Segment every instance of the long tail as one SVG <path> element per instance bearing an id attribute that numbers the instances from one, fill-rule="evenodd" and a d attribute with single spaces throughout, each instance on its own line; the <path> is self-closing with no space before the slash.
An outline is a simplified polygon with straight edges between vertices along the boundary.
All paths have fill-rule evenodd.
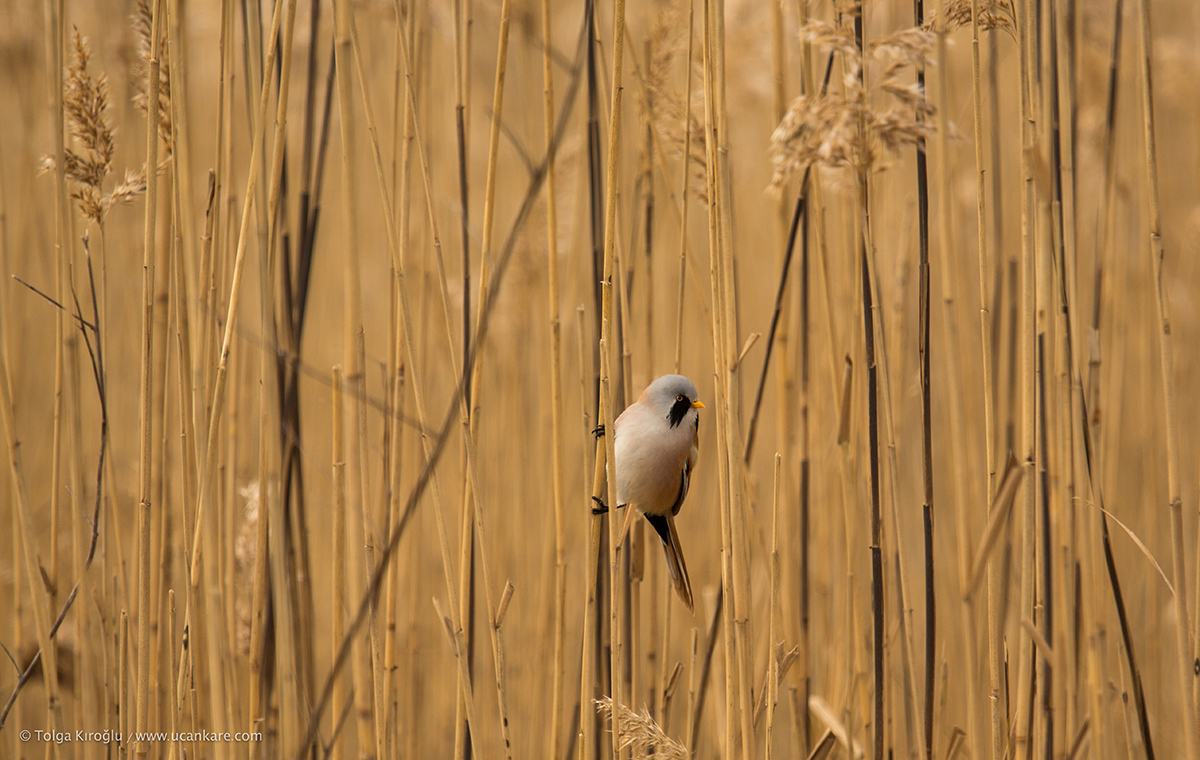
<path id="1" fill-rule="evenodd" d="M 694 606 L 689 576 L 672 515 L 663 516 L 646 514 L 646 518 L 655 529 L 663 543 L 667 566 L 675 589 L 690 611 L 694 612 Z"/>

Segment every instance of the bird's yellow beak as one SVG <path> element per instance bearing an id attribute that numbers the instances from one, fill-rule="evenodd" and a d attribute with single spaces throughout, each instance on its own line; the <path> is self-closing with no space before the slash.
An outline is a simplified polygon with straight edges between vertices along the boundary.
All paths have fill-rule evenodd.
<path id="1" fill-rule="evenodd" d="M 695 401 L 690 405 L 694 408 L 705 408 L 704 404 L 698 400 Z"/>

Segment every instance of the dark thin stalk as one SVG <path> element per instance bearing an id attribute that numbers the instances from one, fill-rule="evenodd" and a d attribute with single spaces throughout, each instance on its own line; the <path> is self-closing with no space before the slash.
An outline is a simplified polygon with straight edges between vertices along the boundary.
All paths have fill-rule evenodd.
<path id="1" fill-rule="evenodd" d="M 301 451 L 301 428 L 299 374 L 299 357 L 307 306 L 319 210 L 320 180 L 327 150 L 333 63 L 331 59 L 320 128 L 318 133 L 317 44 L 319 37 L 320 3 L 313 0 L 310 10 L 310 43 L 307 59 L 305 111 L 299 180 L 298 233 L 294 256 L 289 235 L 284 236 L 282 288 L 284 308 L 277 318 L 281 325 L 283 350 L 276 353 L 281 424 L 283 505 L 284 520 L 296 527 L 285 532 L 288 567 L 298 582 L 292 585 L 294 608 L 299 611 L 295 624 L 298 632 L 311 630 L 314 622 L 311 580 L 311 568 Z M 314 654 L 307 643 L 310 638 L 297 633 L 302 648 L 301 687 L 309 700 L 313 696 Z M 282 182 L 285 189 L 287 173 L 285 163 Z M 280 203 L 281 216 L 289 204 Z M 283 219 L 280 229 L 289 228 Z M 313 170 L 314 157 L 318 171 Z"/>
<path id="2" fill-rule="evenodd" d="M 317 0 L 310 0 L 310 41 L 307 56 L 306 79 L 306 97 L 304 127 L 301 160 L 301 183 L 300 192 L 301 198 L 307 197 L 311 190 L 310 186 L 314 144 L 316 107 L 315 100 L 317 78 L 317 46 L 321 3 Z"/>
<path id="3" fill-rule="evenodd" d="M 993 29 L 989 34 L 988 55 L 988 85 L 986 89 L 989 100 L 988 120 L 992 138 L 989 142 L 989 152 L 991 188 L 990 205 L 990 224 L 995 267 L 991 311 L 991 351 L 995 360 L 994 367 L 999 367 L 1003 349 L 1004 325 L 1008 324 L 1009 345 L 1011 349 L 1007 354 L 1009 378 L 1005 384 L 995 382 L 998 370 L 993 368 L 993 408 L 1003 410 L 1004 422 L 1003 442 L 999 452 L 1014 451 L 1014 418 L 1016 379 L 1012 373 L 1016 365 L 1016 337 L 1019 333 L 1016 311 L 1020 292 L 1016 260 L 1012 254 L 1004 255 L 1002 169 L 999 125 L 1000 121 L 999 78 L 999 34 Z M 1006 322 L 1005 298 L 1011 294 L 1009 305 Z"/>
<path id="4" fill-rule="evenodd" d="M 652 357 L 656 355 L 654 341 L 654 312 L 653 243 L 655 204 L 653 165 L 654 146 L 653 135 L 654 126 L 648 109 L 646 119 L 646 138 L 644 147 L 646 158 L 644 177 L 645 187 L 643 217 L 643 226 L 644 236 L 643 241 L 647 283 L 645 288 L 647 293 L 645 318 L 647 326 L 647 354 Z M 652 53 L 650 41 L 647 39 L 645 61 L 650 62 Z M 629 282 L 632 291 L 632 275 Z"/>
<path id="5" fill-rule="evenodd" d="M 1042 634 L 1046 642 L 1053 643 L 1053 585 L 1050 513 L 1050 485 L 1047 466 L 1048 436 L 1045 377 L 1044 333 L 1038 335 L 1038 366 L 1043 369 L 1038 374 L 1039 429 L 1039 450 L 1036 456 L 1040 479 L 1042 566 L 1040 574 L 1042 584 Z M 1042 656 L 1042 674 L 1039 688 L 1041 692 L 1044 727 L 1044 760 L 1053 760 L 1054 732 L 1053 691 L 1053 669 L 1050 661 Z"/>
<path id="6" fill-rule="evenodd" d="M 1104 171 L 1105 183 L 1097 218 L 1097 235 L 1100 241 L 1098 262 L 1095 267 L 1094 288 L 1096 295 L 1092 318 L 1093 329 L 1098 335 L 1101 328 L 1103 281 L 1105 269 L 1112 265 L 1109 215 L 1114 202 L 1116 161 L 1114 139 L 1119 76 L 1118 72 L 1123 33 L 1123 12 L 1124 0 L 1117 0 L 1115 5 L 1113 38 L 1110 51 L 1106 103 L 1106 117 L 1103 143 L 1104 149 Z M 1089 392 L 1087 398 L 1098 398 L 1097 388 L 1100 374 L 1096 371 L 1089 376 Z"/>
<path id="7" fill-rule="evenodd" d="M 803 708 L 800 712 L 801 749 L 808 752 L 812 733 L 807 706 L 811 693 L 810 584 L 810 553 L 809 542 L 810 526 L 812 434 L 810 420 L 811 364 L 810 315 L 811 310 L 810 287 L 810 256 L 809 233 L 810 208 L 808 196 L 805 192 L 804 209 L 801 219 L 800 324 L 801 357 L 800 361 L 802 450 L 800 468 L 799 563 L 800 613 L 800 641 L 804 655 L 804 669 L 801 673 Z"/>
<path id="8" fill-rule="evenodd" d="M 469 229 L 469 191 L 466 146 L 464 103 L 458 101 L 455 110 L 460 206 L 462 269 L 463 289 L 463 357 L 465 362 L 470 350 L 471 319 L 470 321 L 471 304 Z M 466 410 L 469 415 L 471 407 L 471 393 L 470 378 L 468 378 L 465 392 Z"/>
<path id="9" fill-rule="evenodd" d="M 718 589 L 711 620 L 709 624 L 701 674 L 695 702 L 692 723 L 692 730 L 688 745 L 694 756 L 699 732 L 700 723 L 711 673 L 711 665 L 717 639 L 717 629 L 721 619 L 724 590 L 722 583 Z"/>
<path id="10" fill-rule="evenodd" d="M 587 0 L 584 11 L 587 31 L 586 74 L 587 96 L 587 133 L 590 218 L 594 320 L 596 335 L 600 334 L 601 283 L 603 278 L 603 233 L 604 229 L 601 149 L 596 52 L 595 0 Z M 593 365 L 595 369 L 595 409 L 599 410 L 599 346 L 593 340 Z"/>
<path id="11" fill-rule="evenodd" d="M 864 245 L 861 256 L 862 299 L 864 315 L 864 331 L 868 379 L 868 414 L 872 510 L 871 529 L 873 640 L 873 691 L 874 703 L 872 725 L 874 736 L 874 760 L 884 760 L 884 604 L 882 546 L 882 529 L 879 475 L 878 372 L 875 353 L 873 303 L 868 255 Z"/>
<path id="12" fill-rule="evenodd" d="M 101 317 L 88 239 L 84 236 L 83 244 L 87 266 L 92 315 L 90 324 L 84 319 L 81 306 L 71 277 L 71 291 L 75 306 L 74 318 L 80 328 L 89 357 L 97 390 L 100 410 L 100 443 L 95 482 L 95 498 L 90 523 L 92 530 L 88 552 L 83 568 L 84 575 L 89 570 L 94 560 L 99 534 L 99 522 L 103 490 L 103 477 L 108 446 L 108 425 L 106 379 L 102 341 Z M 40 647 L 20 675 L 14 688 L 0 713 L 0 731 L 4 728 L 7 718 L 24 686 L 32 677 L 41 660 L 42 653 Z M 52 641 L 63 623 L 77 596 L 83 577 L 76 580 L 49 632 L 48 639 Z"/>
<path id="13" fill-rule="evenodd" d="M 929 210 L 927 160 L 925 137 L 920 135 L 917 139 L 916 159 L 919 235 L 919 332 L 918 343 L 922 405 L 923 535 L 925 586 L 925 662 L 923 718 L 923 741 L 926 760 L 932 760 L 936 656 L 936 598 L 934 581 L 933 508 L 932 412 L 929 333 L 930 315 Z M 924 0 L 914 0 L 915 25 L 919 26 L 924 23 Z M 925 67 L 923 62 L 917 68 L 917 84 L 922 96 L 925 91 Z"/>
<path id="14" fill-rule="evenodd" d="M 1132 637 L 1122 591 L 1111 544 L 1107 515 L 1102 520 L 1103 547 L 1111 587 L 1120 625 L 1127 663 L 1130 670 L 1139 729 L 1142 738 L 1147 760 L 1155 759 L 1146 703 L 1142 681 L 1132 644 Z"/>
<path id="15" fill-rule="evenodd" d="M 788 234 L 786 250 L 776 293 L 773 312 L 766 342 L 763 363 L 750 422 L 748 428 L 743 461 L 748 464 L 752 451 L 767 377 L 787 283 L 787 278 L 793 256 L 797 234 L 806 206 L 806 189 L 811 167 L 806 167 L 801 183 L 801 190 L 795 205 Z"/>
<path id="16" fill-rule="evenodd" d="M 1104 242 L 1101 246 L 1102 261 L 1096 267 L 1094 288 L 1096 296 L 1092 317 L 1092 328 L 1099 334 L 1101 322 L 1104 267 L 1111 263 L 1108 216 L 1114 202 L 1111 194 L 1115 186 L 1115 144 L 1113 138 L 1115 129 L 1119 63 L 1122 45 L 1124 0 L 1115 0 L 1113 37 L 1110 53 L 1104 142 L 1105 158 L 1105 190 L 1097 222 L 1098 232 Z M 1095 487 L 1100 511 L 1102 542 L 1111 590 L 1119 621 L 1127 664 L 1130 672 L 1138 725 L 1147 760 L 1155 758 L 1141 673 L 1138 667 L 1125 603 L 1111 543 L 1103 494 Z M 1089 399 L 1098 397 L 1098 368 L 1095 362 L 1089 381 L 1088 393 L 1081 398 L 1080 418 L 1088 476 L 1095 482 L 1093 463 L 1093 412 L 1089 411 Z"/>
<path id="17" fill-rule="evenodd" d="M 1008 362 L 1006 388 L 1006 424 L 1005 435 L 1007 451 L 1012 451 L 1017 447 L 1016 432 L 1016 419 L 1018 378 L 1020 333 L 1020 308 L 1022 296 L 1020 288 L 1020 264 L 1014 256 L 1007 261 L 1007 281 L 1012 283 L 1011 294 L 1008 304 L 1008 321 L 1009 325 L 1007 347 Z"/>
<path id="18" fill-rule="evenodd" d="M 458 423 L 466 381 L 473 369 L 480 347 L 485 341 L 498 295 L 522 229 L 529 218 L 540 194 L 549 166 L 549 158 L 560 143 L 571 113 L 580 78 L 578 63 L 564 98 L 553 142 L 531 179 L 504 245 L 500 249 L 485 305 L 480 315 L 476 340 L 463 367 L 441 423 L 437 426 L 430 454 L 415 481 L 397 522 L 379 555 L 363 595 L 347 628 L 325 681 L 314 702 L 298 749 L 297 760 L 309 753 L 315 745 L 322 716 L 330 701 L 334 682 L 348 661 L 352 646 L 383 588 L 389 565 L 432 477 L 432 473 L 444 452 L 453 426 Z"/>
<path id="19" fill-rule="evenodd" d="M 1141 676 L 1137 663 L 1124 599 L 1109 535 L 1108 522 L 1103 496 L 1099 489 L 1095 489 L 1101 521 L 1102 541 L 1110 584 L 1121 630 L 1127 664 L 1131 675 L 1136 713 L 1147 760 L 1154 760 L 1155 756 Z M 1092 441 L 1087 400 L 1083 398 L 1081 408 L 1081 425 L 1083 437 L 1085 461 L 1089 478 L 1095 484 Z"/>
<path id="20" fill-rule="evenodd" d="M 295 272 L 294 328 L 297 349 L 304 324 L 312 260 L 328 142 L 335 65 L 334 54 L 331 49 L 326 78 L 320 128 L 317 133 L 315 122 L 315 61 L 316 49 L 315 44 L 310 50 L 308 96 L 305 112 L 305 131 L 302 152 L 301 188 L 299 198 L 299 232 Z M 314 2 L 311 34 L 316 38 L 319 22 L 319 2 Z M 315 138 L 315 168 L 313 167 Z"/>
<path id="21" fill-rule="evenodd" d="M 868 382 L 868 423 L 872 509 L 871 516 L 872 596 L 873 630 L 873 704 L 872 728 L 875 760 L 883 760 L 885 752 L 884 605 L 879 449 L 878 372 L 876 357 L 872 276 L 868 247 L 870 215 L 867 166 L 857 168 L 863 232 L 860 248 L 860 266 L 864 331 Z M 861 56 L 865 53 L 863 37 L 863 17 L 861 3 L 853 20 L 855 41 Z M 860 90 L 865 93 L 865 67 L 859 67 Z M 860 120 L 860 134 L 864 127 Z"/>
<path id="22" fill-rule="evenodd" d="M 807 166 L 800 183 L 801 190 L 797 198 L 787 239 L 787 244 L 776 293 L 771 321 L 767 337 L 763 363 L 758 383 L 752 415 L 748 426 L 743 461 L 748 463 L 752 453 L 763 396 L 782 308 L 782 303 L 786 290 L 787 279 L 794 252 L 798 228 L 807 203 L 807 189 L 811 166 Z M 822 94 L 827 89 L 832 72 L 833 54 L 828 57 L 821 89 Z"/>
<path id="23" fill-rule="evenodd" d="M 604 237 L 604 222 L 599 102 L 598 67 L 596 58 L 597 34 L 595 1 L 587 0 L 584 7 L 585 46 L 585 72 L 587 103 L 587 140 L 593 310 L 595 336 L 601 336 L 601 317 Z M 611 693 L 611 689 L 603 686 L 610 673 L 603 633 L 607 607 L 604 558 L 607 554 L 607 532 L 600 528 L 603 517 L 593 514 L 590 529 L 593 539 L 588 543 L 595 555 L 587 559 L 595 574 L 593 636 L 594 649 L 590 654 L 594 670 L 593 693 L 589 698 L 594 700 L 600 692 Z M 602 424 L 600 417 L 600 361 L 599 340 L 593 340 L 593 406 L 595 423 Z M 601 757 L 602 735 L 599 713 L 589 707 L 590 733 L 593 744 L 591 750 L 595 758 Z M 585 664 L 590 653 L 584 651 Z"/>

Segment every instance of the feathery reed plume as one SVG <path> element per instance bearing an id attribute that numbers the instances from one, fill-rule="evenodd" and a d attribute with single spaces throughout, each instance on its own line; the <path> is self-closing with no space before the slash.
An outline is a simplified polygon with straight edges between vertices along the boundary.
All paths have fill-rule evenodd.
<path id="1" fill-rule="evenodd" d="M 131 18 L 131 22 L 137 39 L 138 57 L 132 72 L 136 86 L 134 102 L 140 111 L 146 113 L 148 98 L 148 61 L 153 47 L 151 6 L 148 0 L 138 0 Z M 168 59 L 169 55 L 165 29 L 161 36 L 162 61 L 159 72 L 159 100 L 160 104 L 158 125 L 159 133 L 168 159 L 173 155 L 171 113 L 171 91 Z"/>
<path id="2" fill-rule="evenodd" d="M 688 109 L 684 93 L 680 93 L 672 83 L 671 72 L 680 56 L 686 58 L 684 65 L 695 68 L 696 64 L 688 53 L 690 18 L 686 3 L 676 0 L 662 6 L 654 18 L 651 31 L 651 52 L 647 66 L 645 89 L 648 102 L 644 104 L 651 119 L 666 144 L 667 152 L 674 158 L 687 157 L 689 175 L 697 186 L 696 192 L 702 201 L 707 201 L 705 186 L 706 154 L 704 125 L 695 112 Z"/>
<path id="3" fill-rule="evenodd" d="M 687 749 L 679 742 L 668 736 L 645 709 L 637 711 L 618 703 L 616 707 L 616 722 L 620 728 L 620 749 L 633 748 L 633 757 L 646 757 L 652 760 L 686 760 L 689 756 Z M 608 717 L 613 714 L 613 701 L 605 696 L 595 701 L 598 708 Z"/>
<path id="4" fill-rule="evenodd" d="M 982 31 L 1002 30 L 1015 38 L 1015 29 L 1014 12 L 1011 0 L 976 0 L 977 4 L 978 27 Z M 946 31 L 951 31 L 972 24 L 972 0 L 948 0 L 945 6 Z M 925 31 L 932 31 L 938 28 L 937 12 L 931 12 L 922 27 Z"/>
<path id="5" fill-rule="evenodd" d="M 114 130 L 109 114 L 110 104 L 110 87 L 107 76 L 103 71 L 94 76 L 89 68 L 91 53 L 87 38 L 75 27 L 72 34 L 72 60 L 65 73 L 63 105 L 69 130 L 79 149 L 66 148 L 64 152 L 64 171 L 71 186 L 70 195 L 83 218 L 101 225 L 111 206 L 129 204 L 146 192 L 146 179 L 144 167 L 137 171 L 126 170 L 125 177 L 106 195 L 103 190 L 104 182 L 112 172 L 115 149 Z M 56 163 L 52 155 L 44 155 L 41 160 L 39 175 L 52 172 Z"/>
<path id="6" fill-rule="evenodd" d="M 237 524 L 233 555 L 234 588 L 236 593 L 234 608 L 235 615 L 234 624 L 236 653 L 247 658 L 251 655 L 252 595 L 253 578 L 257 552 L 257 538 L 260 510 L 260 500 L 261 483 L 256 480 L 240 488 L 239 494 L 243 501 L 240 519 Z"/>
<path id="7" fill-rule="evenodd" d="M 91 53 L 86 40 L 75 27 L 72 36 L 72 61 L 66 72 L 64 106 L 71 135 L 82 147 L 82 153 L 66 148 L 64 156 L 64 170 L 73 186 L 70 195 L 84 217 L 100 223 L 103 210 L 100 187 L 111 170 L 114 150 L 113 130 L 108 115 L 110 89 L 107 78 L 103 72 L 93 79 L 88 67 Z M 52 168 L 52 159 L 46 164 Z"/>
<path id="8" fill-rule="evenodd" d="M 885 64 L 882 74 L 863 91 L 863 56 L 856 47 L 852 30 L 818 21 L 810 21 L 801 30 L 802 41 L 833 51 L 842 57 L 846 70 L 842 91 L 803 95 L 793 101 L 772 136 L 771 153 L 774 172 L 770 188 L 779 191 L 794 174 L 812 166 L 853 168 L 874 166 L 884 153 L 892 153 L 932 133 L 934 107 L 927 101 L 921 88 L 906 82 L 932 47 L 933 35 L 919 28 L 909 28 L 871 41 L 866 50 L 872 58 Z M 861 132 L 856 128 L 860 122 L 865 126 Z"/>
<path id="9" fill-rule="evenodd" d="M 82 217 L 100 225 L 110 206 L 130 203 L 146 190 L 144 171 L 137 173 L 127 172 L 124 180 L 108 195 L 103 194 L 103 183 L 112 171 L 115 148 L 114 131 L 108 112 L 110 107 L 110 88 L 106 74 L 101 72 L 94 78 L 89 68 L 91 53 L 87 38 L 75 28 L 72 35 L 72 60 L 65 74 L 63 104 L 70 133 L 81 150 L 66 148 L 64 152 L 64 171 L 71 185 L 70 198 L 75 202 Z M 55 167 L 54 156 L 46 155 L 41 158 L 39 174 L 51 173 Z"/>
<path id="10" fill-rule="evenodd" d="M 108 196 L 108 203 L 106 210 L 114 205 L 126 205 L 145 193 L 147 188 L 147 183 L 145 167 L 135 171 L 127 169 L 123 180 L 115 186 Z"/>

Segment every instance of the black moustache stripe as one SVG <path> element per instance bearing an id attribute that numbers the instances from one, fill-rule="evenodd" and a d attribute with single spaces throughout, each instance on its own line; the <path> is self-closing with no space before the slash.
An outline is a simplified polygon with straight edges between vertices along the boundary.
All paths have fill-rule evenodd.
<path id="1" fill-rule="evenodd" d="M 692 407 L 692 402 L 685 398 L 680 398 L 675 401 L 668 414 L 668 419 L 672 428 L 678 426 Z"/>

